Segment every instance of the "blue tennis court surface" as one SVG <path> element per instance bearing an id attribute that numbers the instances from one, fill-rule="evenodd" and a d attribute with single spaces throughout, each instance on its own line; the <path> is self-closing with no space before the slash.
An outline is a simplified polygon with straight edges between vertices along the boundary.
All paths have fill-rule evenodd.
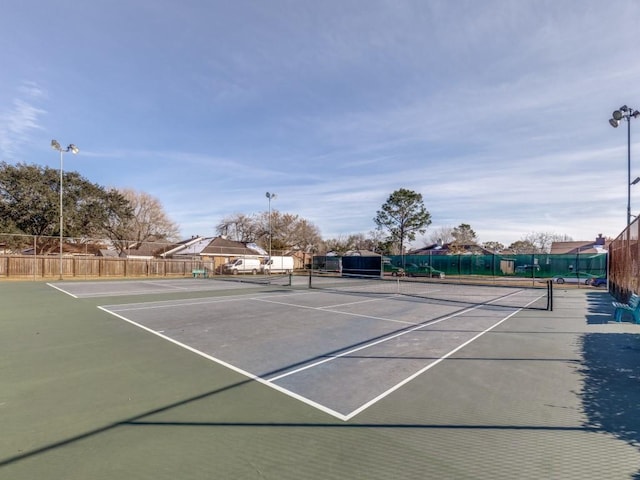
<path id="1" fill-rule="evenodd" d="M 263 293 L 250 295 L 125 304 L 105 305 L 100 308 L 160 336 L 343 420 L 349 419 L 455 353 L 463 347 L 508 319 L 518 309 L 480 305 L 469 307 L 447 304 L 434 305 L 423 300 L 398 296 L 364 296 L 316 291 L 294 291 L 285 293 Z"/>

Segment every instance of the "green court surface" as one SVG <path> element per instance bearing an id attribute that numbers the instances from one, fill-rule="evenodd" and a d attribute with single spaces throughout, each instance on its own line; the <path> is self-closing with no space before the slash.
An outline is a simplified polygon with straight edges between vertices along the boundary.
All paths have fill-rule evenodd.
<path id="1" fill-rule="evenodd" d="M 0 479 L 279 479 L 535 479 L 640 479 L 640 388 L 640 325 L 612 322 L 611 296 L 595 289 L 555 289 L 553 311 L 487 306 L 470 308 L 447 304 L 383 301 L 353 295 L 349 302 L 297 287 L 220 284 L 205 279 L 180 282 L 52 282 L 0 282 Z"/>

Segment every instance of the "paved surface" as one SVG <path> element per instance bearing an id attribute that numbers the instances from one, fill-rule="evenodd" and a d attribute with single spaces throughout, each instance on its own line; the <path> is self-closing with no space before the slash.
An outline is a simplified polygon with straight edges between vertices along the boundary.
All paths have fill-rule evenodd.
<path id="1" fill-rule="evenodd" d="M 0 432 L 0 479 L 301 479 L 531 479 L 640 478 L 640 423 L 637 414 L 640 397 L 637 378 L 640 374 L 640 325 L 611 323 L 610 297 L 605 292 L 585 289 L 556 289 L 554 312 L 522 311 L 349 421 L 342 421 L 127 323 L 97 308 L 106 299 L 75 299 L 40 283 L 0 283 Z M 196 292 L 192 298 L 204 298 L 212 292 Z M 126 303 L 125 296 L 107 302 Z"/>
<path id="2" fill-rule="evenodd" d="M 463 305 L 458 302 L 433 302 L 413 297 L 401 296 L 366 296 L 306 289 L 187 300 L 107 305 L 101 308 L 150 332 L 245 374 L 343 420 L 350 419 L 397 389 L 414 377 L 423 373 L 512 316 L 518 309 L 511 307 L 497 307 L 493 304 Z M 488 300 L 501 299 L 501 292 L 489 288 Z"/>

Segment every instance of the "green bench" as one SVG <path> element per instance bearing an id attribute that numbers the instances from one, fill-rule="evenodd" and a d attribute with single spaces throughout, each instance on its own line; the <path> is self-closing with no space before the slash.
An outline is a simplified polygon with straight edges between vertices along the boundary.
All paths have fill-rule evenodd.
<path id="1" fill-rule="evenodd" d="M 193 269 L 192 272 L 192 274 L 194 278 L 199 277 L 208 278 L 208 273 L 207 269 Z"/>
<path id="2" fill-rule="evenodd" d="M 632 315 L 633 319 L 636 323 L 640 323 L 640 295 L 632 294 L 629 299 L 628 303 L 614 302 L 612 304 L 615 310 L 614 311 L 614 318 L 616 322 L 621 322 L 624 313 L 626 312 Z"/>

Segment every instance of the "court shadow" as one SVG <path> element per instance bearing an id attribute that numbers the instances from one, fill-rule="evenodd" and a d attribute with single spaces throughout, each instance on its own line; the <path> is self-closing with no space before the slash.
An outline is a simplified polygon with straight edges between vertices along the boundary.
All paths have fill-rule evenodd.
<path id="1" fill-rule="evenodd" d="M 613 299 L 607 292 L 589 292 L 586 294 L 587 304 L 587 313 L 586 318 L 587 324 L 601 324 L 613 321 L 613 315 L 612 317 L 613 310 L 612 303 Z"/>
<path id="2" fill-rule="evenodd" d="M 587 420 L 585 424 L 586 428 L 608 433 L 640 449 L 640 417 L 637 413 L 640 402 L 640 389 L 638 389 L 638 379 L 640 375 L 640 338 L 637 334 L 621 333 L 585 333 L 581 339 L 583 362 L 578 371 L 584 378 L 584 389 L 579 393 Z M 640 470 L 632 477 L 640 480 Z"/>

